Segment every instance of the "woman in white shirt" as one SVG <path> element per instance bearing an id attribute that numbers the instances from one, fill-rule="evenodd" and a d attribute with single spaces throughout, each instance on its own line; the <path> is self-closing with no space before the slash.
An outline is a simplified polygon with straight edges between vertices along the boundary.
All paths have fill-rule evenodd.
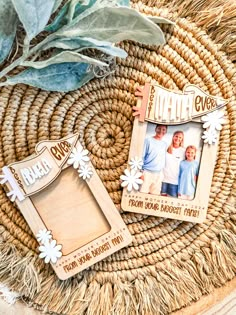
<path id="1" fill-rule="evenodd" d="M 164 196 L 178 197 L 178 180 L 179 174 L 180 162 L 185 159 L 184 137 L 184 133 L 181 131 L 175 131 L 173 135 L 171 145 L 168 147 L 166 155 L 166 160 L 165 167 L 163 171 L 164 176 L 161 189 L 161 195 Z"/>

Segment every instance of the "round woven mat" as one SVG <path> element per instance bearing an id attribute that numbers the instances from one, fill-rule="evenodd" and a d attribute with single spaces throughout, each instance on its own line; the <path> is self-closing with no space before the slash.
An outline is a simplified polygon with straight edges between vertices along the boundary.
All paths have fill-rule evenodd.
<path id="1" fill-rule="evenodd" d="M 129 42 L 120 44 L 129 54 L 126 60 L 119 61 L 115 74 L 110 78 L 94 80 L 78 91 L 67 93 L 53 93 L 22 85 L 3 87 L 0 93 L 0 126 L 1 134 L 0 167 L 15 161 L 23 159 L 33 153 L 36 143 L 45 139 L 58 139 L 74 132 L 79 132 L 81 142 L 91 153 L 91 159 L 111 197 L 119 209 L 121 194 L 119 177 L 126 167 L 133 121 L 131 108 L 137 103 L 134 93 L 137 86 L 148 82 L 157 83 L 167 88 L 181 91 L 187 83 L 195 84 L 208 93 L 228 99 L 226 118 L 227 123 L 221 132 L 218 154 L 212 184 L 207 218 L 203 225 L 119 211 L 133 236 L 132 244 L 67 281 L 59 281 L 50 266 L 46 265 L 39 259 L 37 250 L 38 244 L 18 209 L 6 197 L 4 190 L 0 187 L 0 238 L 0 281 L 23 294 L 25 299 L 37 308 L 62 314 L 167 314 L 191 303 L 234 277 L 236 270 L 235 250 L 236 246 L 236 211 L 234 206 L 236 159 L 236 106 L 232 80 L 235 73 L 235 67 L 217 48 L 205 33 L 185 19 L 177 18 L 175 27 L 169 26 L 164 27 L 167 43 L 161 47 L 139 45 Z M 173 18 L 168 12 L 139 5 L 139 10 L 148 14 Z"/>

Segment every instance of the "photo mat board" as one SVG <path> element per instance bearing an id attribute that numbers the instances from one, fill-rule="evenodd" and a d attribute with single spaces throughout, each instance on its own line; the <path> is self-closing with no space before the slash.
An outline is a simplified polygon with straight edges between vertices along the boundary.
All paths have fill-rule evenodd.
<path id="1" fill-rule="evenodd" d="M 56 141 L 51 140 L 39 142 L 36 147 L 36 154 L 20 162 L 10 164 L 2 169 L 1 181 L 8 191 L 7 195 L 16 203 L 40 244 L 38 252 L 47 253 L 46 257 L 55 256 L 57 262 L 49 261 L 60 279 L 64 280 L 70 277 L 92 265 L 131 243 L 132 238 L 127 228 L 98 175 L 88 156 L 88 151 L 83 149 L 78 140 L 79 135 L 75 134 Z M 79 156 L 82 160 L 80 167 L 72 163 L 68 164 L 69 160 Z M 80 177 L 77 170 L 85 170 L 81 175 L 86 175 L 86 170 L 90 172 L 90 176 L 86 178 Z M 46 241 L 42 241 L 50 233 L 52 237 Z M 46 259 L 45 255 L 41 258 Z"/>
<path id="2" fill-rule="evenodd" d="M 135 115 L 128 161 L 128 170 L 132 171 L 132 164 L 134 159 L 142 161 L 142 168 L 138 169 L 142 182 L 137 189 L 128 189 L 128 186 L 123 189 L 121 205 L 122 209 L 127 211 L 182 220 L 192 222 L 203 222 L 206 217 L 211 186 L 217 152 L 217 145 L 219 138 L 219 132 L 212 129 L 221 121 L 222 112 L 217 112 L 228 102 L 226 100 L 208 95 L 204 91 L 193 85 L 186 86 L 183 92 L 175 92 L 156 85 L 147 84 L 142 88 L 138 88 L 137 94 L 138 98 L 137 104 L 134 108 Z M 207 126 L 205 133 L 202 126 Z M 178 141 L 173 139 L 179 135 Z M 209 120 L 209 124 L 202 123 Z"/>

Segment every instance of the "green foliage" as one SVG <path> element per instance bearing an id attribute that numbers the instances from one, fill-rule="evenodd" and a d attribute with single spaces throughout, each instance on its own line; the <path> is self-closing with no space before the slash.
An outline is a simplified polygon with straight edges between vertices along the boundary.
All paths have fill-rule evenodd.
<path id="1" fill-rule="evenodd" d="M 94 76 L 93 70 L 89 64 L 85 63 L 63 63 L 59 64 L 54 64 L 46 67 L 42 69 L 38 69 L 30 68 L 15 76 L 7 79 L 7 84 L 13 85 L 19 83 L 23 83 L 46 90 L 53 91 L 58 91 L 65 92 L 78 89 L 79 88 L 86 83 L 91 80 Z"/>
<path id="2" fill-rule="evenodd" d="M 5 59 L 8 55 L 12 47 L 14 40 L 16 32 L 16 28 L 18 20 L 17 15 L 15 11 L 12 3 L 11 0 L 0 0 L 0 63 L 5 60 Z"/>
<path id="3" fill-rule="evenodd" d="M 53 22 L 44 29 L 50 32 L 54 32 L 56 31 L 70 22 L 77 17 L 82 18 L 99 9 L 99 8 L 106 7 L 117 7 L 117 5 L 122 6 L 129 6 L 129 0 L 84 0 L 86 1 L 80 0 L 72 0 L 68 2 L 67 2 L 63 7 L 55 18 Z"/>
<path id="4" fill-rule="evenodd" d="M 114 7 L 104 7 L 106 8 L 101 8 L 93 12 L 89 15 L 81 19 L 80 17 L 67 26 L 57 32 L 57 37 L 67 37 L 71 38 L 82 37 L 88 37 L 92 35 L 94 39 L 102 41 L 108 41 L 114 43 L 125 40 L 132 40 L 146 44 L 163 44 L 165 41 L 163 33 L 160 28 L 148 19 L 144 17 L 138 12 L 132 9 L 124 7 L 112 8 Z"/>
<path id="5" fill-rule="evenodd" d="M 67 38 L 55 38 L 57 39 L 51 41 L 46 45 L 45 45 L 43 49 L 46 50 L 52 48 L 57 48 L 65 50 L 76 50 L 77 52 L 81 52 L 86 49 L 95 49 L 103 52 L 109 55 L 117 57 L 124 58 L 128 55 L 127 54 L 124 50 L 114 46 L 114 45 L 109 42 L 96 40 L 94 39 L 85 37 L 81 38 L 69 38 L 65 37 Z"/>
<path id="6" fill-rule="evenodd" d="M 4 60 L 8 55 L 15 37 L 16 27 L 18 20 L 22 23 L 27 35 L 24 42 L 23 54 L 11 64 L 0 72 L 0 79 L 4 77 L 17 66 L 22 65 L 29 68 L 17 75 L 7 78 L 5 82 L 0 83 L 0 86 L 11 84 L 24 83 L 48 90 L 65 91 L 77 89 L 94 77 L 94 73 L 99 72 L 100 67 L 104 73 L 109 73 L 109 60 L 116 57 L 125 58 L 128 54 L 123 50 L 113 45 L 124 40 L 133 40 L 144 44 L 159 45 L 165 43 L 163 32 L 156 23 L 166 23 L 171 24 L 172 22 L 166 19 L 153 17 L 146 17 L 129 7 L 129 0 L 69 0 L 58 10 L 63 0 L 0 0 L 0 62 Z M 43 33 L 44 38 L 34 46 L 30 43 L 38 34 L 46 30 L 47 34 Z M 42 52 L 51 49 L 51 55 L 37 60 L 38 56 L 42 56 Z M 47 25 L 50 18 L 51 23 Z"/>
<path id="7" fill-rule="evenodd" d="M 31 67 L 38 69 L 44 68 L 49 66 L 53 64 L 68 63 L 75 63 L 82 62 L 103 67 L 106 66 L 106 63 L 79 53 L 71 51 L 64 51 L 59 53 L 44 61 L 26 61 L 21 63 L 21 65 Z"/>
<path id="8" fill-rule="evenodd" d="M 75 1 L 71 1 L 72 2 L 67 2 L 59 12 L 57 16 L 55 17 L 54 21 L 45 28 L 46 31 L 53 32 L 57 31 L 59 29 L 64 26 L 75 17 L 79 15 L 89 8 L 95 4 L 96 0 L 88 0 L 85 2 L 81 1 L 76 1 L 77 2 L 79 2 L 72 8 L 72 4 L 75 4 Z"/>
<path id="9" fill-rule="evenodd" d="M 14 6 L 20 20 L 21 21 L 28 36 L 29 41 L 33 39 L 37 35 L 44 29 L 51 15 L 56 1 L 54 0 L 12 0 Z"/>
<path id="10" fill-rule="evenodd" d="M 57 10 L 60 6 L 63 1 L 64 0 L 56 0 L 52 11 L 53 13 L 57 11 Z"/>

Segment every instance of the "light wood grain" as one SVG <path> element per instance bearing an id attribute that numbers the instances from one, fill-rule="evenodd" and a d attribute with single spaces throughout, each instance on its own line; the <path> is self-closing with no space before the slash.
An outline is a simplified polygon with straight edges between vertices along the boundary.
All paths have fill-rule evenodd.
<path id="1" fill-rule="evenodd" d="M 175 219 L 197 223 L 201 223 L 205 220 L 208 207 L 208 203 L 217 152 L 218 137 L 217 142 L 213 145 L 203 143 L 202 153 L 201 157 L 199 173 L 194 199 L 192 200 L 186 200 L 158 195 L 143 193 L 133 190 L 129 193 L 126 187 L 123 191 L 121 204 L 122 210 L 138 213 Z M 136 109 L 141 109 L 143 105 L 142 102 L 144 98 L 146 103 L 148 98 L 148 104 L 145 105 L 147 109 L 146 116 L 151 103 L 151 107 L 153 107 L 153 112 L 152 119 L 145 117 L 145 122 L 140 122 L 139 117 L 135 117 L 132 134 L 129 155 L 129 162 L 132 158 L 137 157 L 142 158 L 144 143 L 148 124 L 148 120 L 155 123 L 167 123 L 162 121 L 155 116 L 155 106 L 158 106 L 156 99 L 150 100 L 151 96 L 149 98 L 144 94 L 143 96 L 138 98 Z M 172 125 L 178 124 L 180 131 L 181 129 L 181 124 L 173 119 L 167 122 Z M 227 101 L 219 99 L 219 106 L 225 105 Z M 143 93 L 151 93 L 153 85 L 150 89 L 145 89 Z M 195 122 L 199 123 L 199 127 L 203 128 L 198 116 Z M 190 93 L 198 93 L 194 90 L 194 86 L 191 86 Z M 169 89 L 167 92 L 170 93 Z"/>
<path id="2" fill-rule="evenodd" d="M 42 229 L 50 230 L 54 239 L 62 246 L 62 257 L 52 266 L 60 279 L 64 280 L 85 269 L 131 243 L 132 239 L 128 229 L 107 192 L 90 160 L 87 164 L 91 169 L 93 174 L 89 179 L 85 180 L 81 179 L 76 169 L 65 163 L 68 156 L 68 152 L 64 152 L 62 148 L 68 149 L 67 139 L 74 140 L 78 136 L 61 139 L 62 144 L 60 147 L 60 141 L 52 142 L 46 141 L 47 148 L 53 147 L 55 152 L 57 147 L 58 158 L 64 158 L 64 163 L 60 162 L 57 166 L 59 169 L 59 176 L 52 179 L 50 174 L 50 183 L 47 182 L 47 175 L 40 179 L 40 184 L 41 190 L 31 194 L 22 201 L 16 200 L 18 206 L 35 235 Z M 33 163 L 37 163 L 37 159 L 42 157 L 34 155 Z M 81 144 L 77 141 L 76 148 L 82 150 Z M 33 162 L 30 158 L 24 163 L 24 167 L 27 167 L 27 161 Z M 39 148 L 43 151 L 43 142 L 41 142 Z M 17 171 L 21 166 L 17 162 Z M 18 175 L 20 179 L 20 171 Z"/>
<path id="3" fill-rule="evenodd" d="M 58 244 L 63 244 L 63 248 L 62 251 L 63 255 L 67 255 L 101 236 L 111 230 L 111 228 L 96 200 L 89 189 L 87 184 L 83 179 L 79 178 L 77 171 L 71 167 L 69 167 L 63 171 L 59 177 L 45 190 L 31 197 L 32 201 L 47 229 L 53 231 L 53 236 L 57 241 Z"/>

